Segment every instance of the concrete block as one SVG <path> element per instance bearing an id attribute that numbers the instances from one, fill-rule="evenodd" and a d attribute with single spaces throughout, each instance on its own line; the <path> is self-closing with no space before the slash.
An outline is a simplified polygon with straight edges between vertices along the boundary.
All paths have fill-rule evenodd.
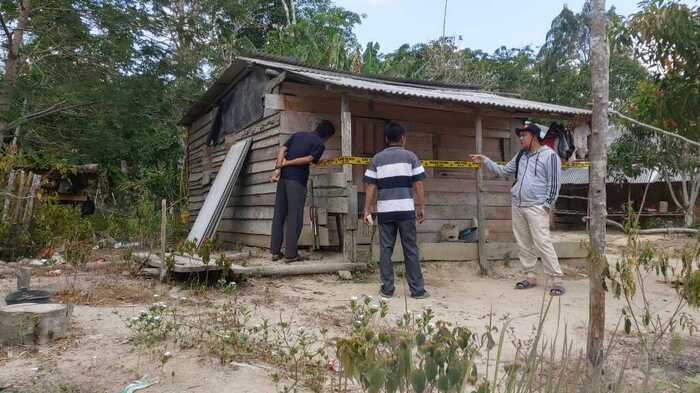
<path id="1" fill-rule="evenodd" d="M 73 308 L 72 305 L 54 304 L 21 303 L 0 308 L 0 345 L 17 344 L 45 344 L 55 339 L 68 335 Z"/>

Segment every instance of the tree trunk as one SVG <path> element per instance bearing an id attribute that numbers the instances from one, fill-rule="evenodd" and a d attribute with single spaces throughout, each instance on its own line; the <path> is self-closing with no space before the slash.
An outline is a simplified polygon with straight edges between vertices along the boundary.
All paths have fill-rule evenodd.
<path id="1" fill-rule="evenodd" d="M 700 171 L 699 173 L 695 174 L 691 183 L 691 190 L 689 200 L 689 208 L 686 215 L 686 225 L 690 227 L 691 226 L 695 225 L 695 208 L 697 204 L 698 198 L 700 195 Z M 691 219 L 688 222 L 688 217 Z"/>
<path id="2" fill-rule="evenodd" d="M 285 14 L 286 22 L 286 27 L 289 27 L 292 23 L 291 21 L 290 10 L 286 1 L 287 0 L 281 0 L 281 2 L 283 6 Z"/>
<path id="3" fill-rule="evenodd" d="M 22 0 L 19 7 L 19 14 L 16 27 L 11 35 L 11 40 L 8 41 L 7 56 L 4 66 L 5 73 L 4 74 L 3 82 L 0 86 L 0 149 L 3 145 L 9 121 L 7 117 L 10 105 L 10 97 L 11 91 L 15 86 L 21 62 L 20 48 L 23 42 L 24 33 L 27 29 L 31 12 L 31 0 Z"/>
<path id="4" fill-rule="evenodd" d="M 609 83 L 609 51 L 607 37 L 605 9 L 605 0 L 592 0 L 592 11 L 591 54 L 593 108 L 590 159 L 591 164 L 589 196 L 591 209 L 590 238 L 594 255 L 590 260 L 589 320 L 587 350 L 588 368 L 592 391 L 598 391 L 601 386 L 601 369 L 604 354 L 603 350 L 605 327 L 605 292 L 602 285 L 602 274 L 605 262 L 606 220 L 606 175 L 607 169 L 606 136 L 608 127 Z"/>
<path id="5" fill-rule="evenodd" d="M 296 24 L 297 20 L 296 15 L 296 9 L 295 0 L 289 0 L 290 2 L 289 7 L 290 5 L 290 9 L 292 24 Z"/>

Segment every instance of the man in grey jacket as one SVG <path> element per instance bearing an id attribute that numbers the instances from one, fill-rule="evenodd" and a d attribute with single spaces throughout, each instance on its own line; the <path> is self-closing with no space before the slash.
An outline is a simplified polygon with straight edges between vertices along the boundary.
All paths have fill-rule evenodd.
<path id="1" fill-rule="evenodd" d="M 550 209 L 557 199 L 560 187 L 561 162 L 556 152 L 541 143 L 544 136 L 540 128 L 533 123 L 525 122 L 522 127 L 516 129 L 522 148 L 521 152 L 503 167 L 483 155 L 476 154 L 469 156 L 475 163 L 482 163 L 492 172 L 502 177 L 512 174 L 517 178 L 511 190 L 512 202 L 512 224 L 515 237 L 519 250 L 519 257 L 525 277 L 515 285 L 519 289 L 528 289 L 537 285 L 535 267 L 538 257 L 542 259 L 545 273 L 553 280 L 549 295 L 560 296 L 566 292 L 562 284 L 562 271 L 550 237 L 549 224 Z"/>

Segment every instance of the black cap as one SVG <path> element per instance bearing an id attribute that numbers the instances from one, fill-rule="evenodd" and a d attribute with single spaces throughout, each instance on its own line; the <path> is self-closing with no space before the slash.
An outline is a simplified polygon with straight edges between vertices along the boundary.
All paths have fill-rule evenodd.
<path id="1" fill-rule="evenodd" d="M 535 124 L 531 122 L 527 121 L 525 122 L 524 122 L 522 126 L 515 129 L 516 136 L 517 134 L 519 137 L 521 132 L 526 131 L 531 133 L 539 139 L 541 139 L 541 129 Z"/>

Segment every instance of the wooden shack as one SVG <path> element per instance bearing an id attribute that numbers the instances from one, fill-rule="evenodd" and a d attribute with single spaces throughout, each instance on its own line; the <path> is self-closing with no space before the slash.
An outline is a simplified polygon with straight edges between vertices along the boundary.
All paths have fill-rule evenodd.
<path id="1" fill-rule="evenodd" d="M 336 133 L 327 144 L 323 159 L 345 156 L 370 157 L 384 147 L 383 127 L 386 120 L 397 120 L 407 128 L 407 147 L 424 160 L 466 160 L 470 153 L 481 152 L 498 161 L 510 159 L 520 148 L 512 130 L 526 118 L 583 121 L 591 116 L 587 110 L 525 100 L 486 92 L 470 87 L 369 76 L 309 67 L 284 59 L 261 57 L 238 57 L 186 114 L 181 122 L 189 129 L 186 155 L 191 219 L 195 219 L 229 147 L 237 141 L 252 137 L 252 146 L 218 230 L 217 240 L 228 246 L 239 244 L 269 247 L 276 184 L 269 182 L 278 148 L 294 132 L 312 130 L 318 119 L 329 119 L 336 127 Z M 495 178 L 472 168 L 428 167 L 426 221 L 418 226 L 419 242 L 427 244 L 440 242 L 442 229 L 449 223 L 458 229 L 481 225 L 485 242 L 512 242 L 510 199 L 511 180 Z M 369 244 L 372 237 L 366 226 L 359 222 L 364 197 L 362 177 L 364 165 L 313 166 L 307 205 L 313 204 L 319 213 L 319 238 L 321 246 L 339 249 L 350 260 L 357 259 L 357 250 Z M 308 225 L 302 234 L 301 244 L 312 244 L 311 230 Z"/>

